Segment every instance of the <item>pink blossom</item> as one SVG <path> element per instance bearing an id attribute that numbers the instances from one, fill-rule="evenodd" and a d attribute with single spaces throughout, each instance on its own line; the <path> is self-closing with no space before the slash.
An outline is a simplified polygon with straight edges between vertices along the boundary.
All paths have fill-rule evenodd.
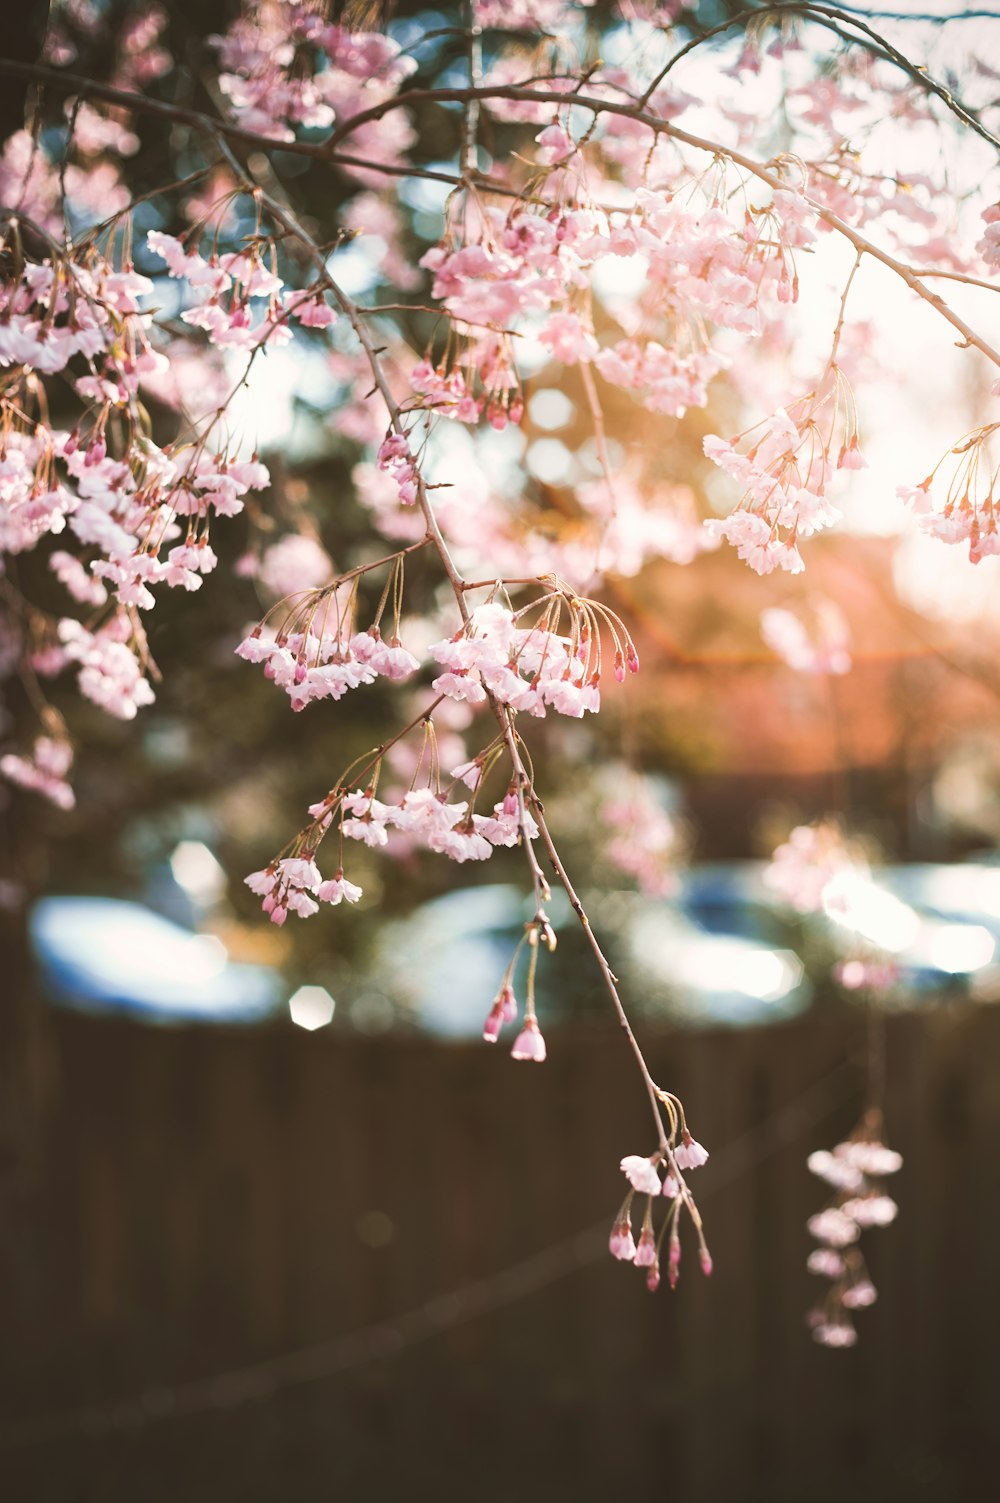
<path id="1" fill-rule="evenodd" d="M 339 869 L 334 878 L 323 882 L 315 890 L 320 901 L 335 905 L 345 901 L 352 904 L 358 902 L 363 893 L 363 889 L 345 878 L 342 869 Z"/>
<path id="2" fill-rule="evenodd" d="M 808 1167 L 811 1172 L 822 1178 L 837 1189 L 853 1190 L 859 1187 L 864 1179 L 860 1170 L 846 1159 L 824 1151 L 816 1151 L 808 1156 Z"/>
<path id="3" fill-rule="evenodd" d="M 861 1279 L 842 1293 L 841 1301 L 846 1309 L 864 1308 L 874 1303 L 877 1297 L 877 1291 L 869 1279 Z"/>
<path id="4" fill-rule="evenodd" d="M 9 780 L 23 787 L 39 793 L 63 810 L 73 809 L 76 797 L 66 778 L 73 761 L 72 748 L 68 741 L 40 735 L 35 741 L 29 758 L 11 752 L 0 757 L 0 773 Z"/>
<path id="5" fill-rule="evenodd" d="M 843 1202 L 841 1209 L 844 1215 L 850 1217 L 859 1227 L 884 1226 L 891 1224 L 898 1214 L 898 1207 L 891 1197 L 883 1194 L 871 1194 L 852 1198 Z"/>
<path id="6" fill-rule="evenodd" d="M 859 1233 L 858 1224 L 841 1210 L 834 1208 L 829 1208 L 808 1219 L 807 1226 L 811 1235 L 832 1247 L 837 1248 L 845 1246 L 857 1240 Z"/>
<path id="7" fill-rule="evenodd" d="M 703 1146 L 692 1138 L 685 1128 L 682 1133 L 682 1141 L 674 1150 L 674 1158 L 677 1165 L 680 1169 L 693 1169 L 703 1165 L 709 1160 L 709 1153 Z"/>
<path id="8" fill-rule="evenodd" d="M 807 1262 L 807 1267 L 810 1272 L 833 1279 L 839 1279 L 845 1271 L 846 1265 L 842 1256 L 830 1248 L 823 1247 L 816 1249 L 810 1253 Z"/>
<path id="9" fill-rule="evenodd" d="M 842 1158 L 866 1175 L 879 1177 L 896 1172 L 902 1167 L 903 1159 L 899 1153 L 877 1142 L 865 1140 L 852 1140 L 838 1145 L 834 1151 L 838 1158 Z"/>
<path id="10" fill-rule="evenodd" d="M 821 1319 L 813 1328 L 812 1333 L 814 1340 L 823 1345 L 836 1348 L 844 1348 L 854 1346 L 857 1341 L 857 1333 L 855 1328 L 850 1322 L 843 1320 L 829 1322 Z"/>
<path id="11" fill-rule="evenodd" d="M 528 1060 L 542 1063 L 546 1057 L 546 1044 L 534 1016 L 527 1016 L 522 1029 L 515 1039 L 510 1053 L 515 1060 Z"/>
<path id="12" fill-rule="evenodd" d="M 648 1158 L 638 1155 L 630 1155 L 622 1159 L 620 1168 L 635 1190 L 643 1194 L 658 1195 L 661 1191 L 661 1184 L 657 1169 L 658 1157 Z"/>

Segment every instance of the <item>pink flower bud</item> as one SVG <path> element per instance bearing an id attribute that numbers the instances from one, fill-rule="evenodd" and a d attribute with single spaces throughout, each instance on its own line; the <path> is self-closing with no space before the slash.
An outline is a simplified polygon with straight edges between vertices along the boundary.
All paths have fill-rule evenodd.
<path id="1" fill-rule="evenodd" d="M 492 1043 L 497 1041 L 504 1019 L 502 1006 L 498 1000 L 493 1005 L 484 1022 L 483 1033 L 484 1040 Z"/>
<path id="2" fill-rule="evenodd" d="M 609 1249 L 613 1257 L 622 1261 L 634 1261 L 637 1249 L 633 1238 L 630 1221 L 627 1217 L 613 1226 L 609 1242 Z"/>
<path id="3" fill-rule="evenodd" d="M 656 1253 L 655 1244 L 651 1228 L 643 1227 L 634 1260 L 637 1266 L 653 1267 L 656 1262 Z"/>
<path id="4" fill-rule="evenodd" d="M 681 1249 L 678 1232 L 675 1224 L 670 1236 L 668 1263 L 668 1279 L 671 1289 L 676 1288 L 679 1276 L 679 1270 L 681 1258 Z"/>
<path id="5" fill-rule="evenodd" d="M 501 1009 L 502 1023 L 507 1024 L 516 1020 L 518 1010 L 517 1003 L 512 987 L 509 982 L 504 984 L 496 1003 Z"/>

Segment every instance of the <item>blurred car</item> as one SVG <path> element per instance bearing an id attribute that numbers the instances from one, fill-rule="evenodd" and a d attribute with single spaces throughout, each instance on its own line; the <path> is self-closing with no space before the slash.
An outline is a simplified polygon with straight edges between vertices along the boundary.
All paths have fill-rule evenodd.
<path id="1" fill-rule="evenodd" d="M 870 875 L 852 872 L 835 881 L 821 914 L 797 914 L 767 886 L 763 862 L 728 862 L 692 868 L 680 876 L 680 902 L 701 926 L 718 933 L 736 932 L 789 945 L 800 956 L 813 983 L 820 986 L 835 963 L 852 945 L 885 957 L 898 968 L 898 978 L 892 990 L 895 1002 L 938 994 L 969 995 L 983 1000 L 1000 994 L 1000 872 L 949 865 L 912 865 L 878 868 Z"/>
<path id="2" fill-rule="evenodd" d="M 674 902 L 617 891 L 598 895 L 587 906 L 611 965 L 626 977 L 631 1011 L 680 1023 L 758 1024 L 793 1015 L 807 1008 L 812 992 L 799 957 L 789 947 L 737 933 L 710 933 Z M 532 917 L 532 904 L 519 887 L 488 884 L 436 898 L 384 932 L 375 966 L 375 982 L 420 1028 L 445 1037 L 477 1036 L 525 925 Z M 607 1015 L 608 998 L 585 936 L 564 895 L 556 892 L 547 908 L 558 938 L 556 951 L 540 955 L 537 978 L 538 1006 L 546 1027 L 580 1014 Z M 515 992 L 523 1000 L 522 968 L 515 975 Z"/>
<path id="3" fill-rule="evenodd" d="M 852 873 L 823 914 L 799 914 L 785 905 L 764 881 L 765 863 L 736 861 L 694 866 L 679 874 L 677 893 L 669 900 L 622 892 L 596 894 L 584 901 L 613 970 L 622 975 L 629 1011 L 678 1024 L 751 1026 L 787 1018 L 806 1010 L 818 991 L 829 989 L 836 961 L 855 954 L 884 958 L 895 965 L 898 976 L 885 995 L 894 1007 L 954 995 L 985 999 L 1000 994 L 1000 914 L 996 936 L 970 907 L 929 906 L 928 875 L 953 872 L 954 868 L 924 869 L 920 884 L 910 869 L 890 868 L 884 880 Z M 477 1035 L 533 907 L 527 895 L 515 886 L 484 885 L 432 900 L 384 932 L 373 973 L 376 986 L 415 1026 L 446 1038 Z M 579 1015 L 607 1016 L 608 999 L 584 933 L 563 894 L 556 892 L 548 909 L 559 940 L 555 954 L 541 953 L 537 984 L 538 1004 L 545 1028 Z M 913 878 L 912 891 L 923 902 L 907 902 L 890 888 L 902 885 L 901 871 Z M 520 969 L 515 978 L 515 992 L 524 1000 Z"/>
<path id="4" fill-rule="evenodd" d="M 212 934 L 195 934 L 138 903 L 100 897 L 52 897 L 36 902 L 29 917 L 29 935 L 43 991 L 55 1004 L 94 1013 L 124 1013 L 155 1023 L 188 1022 L 256 1023 L 272 1013 L 283 995 L 279 974 L 267 966 L 232 963 L 222 942 Z"/>

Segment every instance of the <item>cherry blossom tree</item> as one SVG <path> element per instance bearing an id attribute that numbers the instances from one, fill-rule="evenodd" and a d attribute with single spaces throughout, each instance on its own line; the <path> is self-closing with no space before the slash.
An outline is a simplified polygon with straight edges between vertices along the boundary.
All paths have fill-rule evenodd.
<path id="1" fill-rule="evenodd" d="M 1000 258 L 997 79 L 983 49 L 937 74 L 892 21 L 821 3 L 715 7 L 710 20 L 675 0 L 506 0 L 438 6 L 430 30 L 424 12 L 264 0 L 221 8 L 217 32 L 203 36 L 185 7 L 68 0 L 52 5 L 42 51 L 0 58 L 0 73 L 26 108 L 0 154 L 2 220 L 0 522 L 6 619 L 0 648 L 15 710 L 0 771 L 64 809 L 73 806 L 74 713 L 57 708 L 53 683 L 62 676 L 109 716 L 132 721 L 155 697 L 159 675 L 148 625 L 167 597 L 212 589 L 227 528 L 250 522 L 234 570 L 256 584 L 267 608 L 233 640 L 245 674 L 262 673 L 298 714 L 381 682 L 391 709 L 369 751 L 332 769 L 282 850 L 265 851 L 246 882 L 274 926 L 362 900 L 360 845 L 392 859 L 423 848 L 462 865 L 517 850 L 534 905 L 483 1025 L 489 1043 L 510 1029 L 515 1061 L 545 1061 L 534 979 L 556 942 L 548 906 L 558 885 L 575 911 L 649 1101 L 651 1141 L 620 1161 L 628 1188 L 611 1235 L 611 1253 L 675 1284 L 686 1217 L 707 1274 L 712 1266 L 690 1178 L 706 1159 L 676 1095 L 653 1077 L 627 1015 L 628 977 L 619 984 L 562 856 L 532 752 L 542 721 L 593 719 L 640 671 L 641 630 L 629 609 L 629 583 L 651 559 L 688 565 L 725 543 L 759 576 L 807 571 L 811 539 L 862 504 L 870 395 L 892 370 L 898 317 L 922 321 L 928 351 L 959 345 L 982 389 L 1000 395 L 1000 358 L 989 323 Z M 247 398 L 283 350 L 304 373 L 319 361 L 336 391 L 330 420 L 352 455 L 351 500 L 366 526 L 338 537 L 339 497 L 329 497 L 326 538 L 336 537 L 336 568 L 315 529 L 276 504 L 272 457 L 257 450 Z M 926 469 L 908 435 L 894 435 L 899 503 L 933 539 L 967 548 L 970 566 L 1000 551 L 989 444 L 999 424 L 986 419 Z M 880 1178 L 898 1167 L 872 1116 L 855 1139 L 810 1164 L 839 1194 L 812 1228 L 824 1246 L 810 1264 L 836 1281 L 838 1309 L 816 1317 L 821 1340 L 844 1345 L 848 1309 L 869 1301 L 869 1282 L 853 1250 L 859 1227 L 890 1218 Z M 639 771 L 618 776 L 605 810 L 613 860 L 651 893 L 668 882 L 673 835 Z M 761 622 L 766 643 L 798 672 L 838 675 L 850 669 L 850 643 L 835 601 L 816 600 L 810 621 L 772 607 Z M 540 371 L 587 414 L 573 484 L 525 445 Z M 824 890 L 844 864 L 835 832 L 797 834 L 775 865 L 792 898 Z M 674 468 L 680 419 L 709 405 L 734 417 L 723 434 L 703 432 L 704 466 Z M 852 316 L 860 292 L 884 288 L 887 317 Z M 692 482 L 725 513 L 701 517 Z"/>

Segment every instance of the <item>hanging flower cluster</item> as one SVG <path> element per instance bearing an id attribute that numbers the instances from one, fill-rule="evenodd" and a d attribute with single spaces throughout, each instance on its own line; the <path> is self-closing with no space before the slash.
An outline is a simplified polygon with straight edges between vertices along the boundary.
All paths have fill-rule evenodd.
<path id="1" fill-rule="evenodd" d="M 988 443 L 1000 428 L 1000 423 L 993 422 L 978 428 L 961 440 L 948 452 L 959 460 L 954 468 L 941 509 L 936 509 L 932 492 L 938 472 L 949 455 L 944 456 L 929 476 L 917 485 L 902 485 L 897 488 L 898 497 L 910 506 L 917 517 L 921 530 L 940 541 L 951 544 L 968 544 L 970 562 L 978 563 L 986 556 L 1000 553 L 1000 533 L 995 508 L 1000 468 L 992 464 Z"/>
<path id="2" fill-rule="evenodd" d="M 671 1135 L 652 1156 L 630 1155 L 622 1159 L 620 1167 L 631 1187 L 616 1216 L 609 1239 L 609 1249 L 613 1257 L 646 1269 L 647 1288 L 653 1293 L 660 1285 L 662 1244 L 667 1241 L 666 1271 L 670 1287 L 675 1288 L 679 1278 L 681 1258 L 680 1223 L 685 1211 L 690 1218 L 697 1234 L 700 1267 L 706 1276 L 711 1274 L 713 1265 L 704 1235 L 701 1218 L 685 1177 L 685 1172 L 703 1166 L 710 1155 L 690 1134 L 683 1122 L 679 1101 L 664 1094 L 661 1098 L 670 1107 Z M 634 1240 L 632 1225 L 632 1203 L 637 1194 L 645 1199 L 638 1243 Z M 670 1204 L 657 1232 L 653 1207 L 665 1197 Z"/>
<path id="3" fill-rule="evenodd" d="M 822 395 L 810 394 L 730 442 L 711 434 L 703 441 L 706 456 L 739 483 L 743 490 L 740 507 L 727 518 L 705 522 L 712 534 L 731 542 L 740 557 L 761 575 L 779 568 L 795 575 L 805 568 L 797 544 L 840 519 L 827 491 L 838 471 L 857 469 L 865 463 L 860 453 L 851 393 L 838 369 L 834 366 Z M 735 446 L 752 435 L 752 441 L 746 450 Z"/>
<path id="4" fill-rule="evenodd" d="M 528 628 L 518 627 L 518 615 L 498 603 L 487 603 L 474 610 L 466 623 L 452 638 L 431 644 L 430 655 L 446 670 L 432 681 L 436 692 L 473 705 L 485 704 L 488 694 L 500 703 L 540 718 L 550 709 L 575 718 L 600 710 L 601 652 L 600 621 L 609 626 L 615 647 L 614 674 L 619 681 L 638 670 L 638 653 L 624 625 L 607 608 L 558 589 L 552 592 L 539 622 Z M 569 613 L 571 631 L 563 636 L 553 629 L 564 609 Z"/>
<path id="5" fill-rule="evenodd" d="M 236 20 L 224 35 L 214 38 L 220 65 L 219 84 L 237 121 L 245 129 L 279 140 L 294 140 L 296 125 L 312 129 L 326 127 L 392 97 L 415 69 L 415 59 L 401 54 L 400 45 L 385 35 L 330 24 L 306 4 L 286 4 L 279 7 L 256 9 L 252 15 Z M 405 118 L 396 113 L 359 128 L 352 143 L 356 154 L 377 162 L 396 162 L 412 141 L 412 132 Z"/>
<path id="6" fill-rule="evenodd" d="M 127 261 L 119 269 L 93 244 L 74 258 L 56 249 L 42 260 L 31 260 L 19 221 L 13 219 L 2 249 L 19 270 L 0 287 L 0 364 L 7 372 L 0 395 L 0 550 L 21 555 L 59 534 L 71 544 L 49 553 L 48 565 L 73 600 L 98 612 L 85 623 L 68 616 L 35 627 L 44 635 L 33 651 L 33 669 L 47 677 L 75 663 L 81 693 L 115 716 L 128 719 L 153 699 L 145 635 L 137 614 L 153 607 L 155 584 L 192 591 L 217 562 L 209 541 L 211 518 L 237 514 L 248 490 L 267 486 L 266 467 L 211 448 L 205 440 L 172 449 L 154 443 L 142 402 L 142 384 L 162 374 L 168 361 L 151 343 L 152 313 L 143 310 L 153 285 Z M 52 426 L 43 382 L 56 376 L 68 384 L 80 407 L 71 431 Z"/>
<path id="7" fill-rule="evenodd" d="M 858 1339 L 852 1312 L 873 1304 L 877 1295 L 857 1242 L 865 1229 L 890 1225 L 899 1209 L 885 1188 L 885 1180 L 901 1168 L 902 1155 L 886 1146 L 880 1112 L 868 1112 L 848 1139 L 836 1145 L 832 1152 L 818 1151 L 809 1155 L 808 1168 L 835 1191 L 829 1205 L 808 1220 L 808 1231 L 818 1244 L 808 1257 L 809 1271 L 830 1281 L 828 1291 L 808 1317 L 814 1340 L 829 1347 L 852 1347 Z"/>

